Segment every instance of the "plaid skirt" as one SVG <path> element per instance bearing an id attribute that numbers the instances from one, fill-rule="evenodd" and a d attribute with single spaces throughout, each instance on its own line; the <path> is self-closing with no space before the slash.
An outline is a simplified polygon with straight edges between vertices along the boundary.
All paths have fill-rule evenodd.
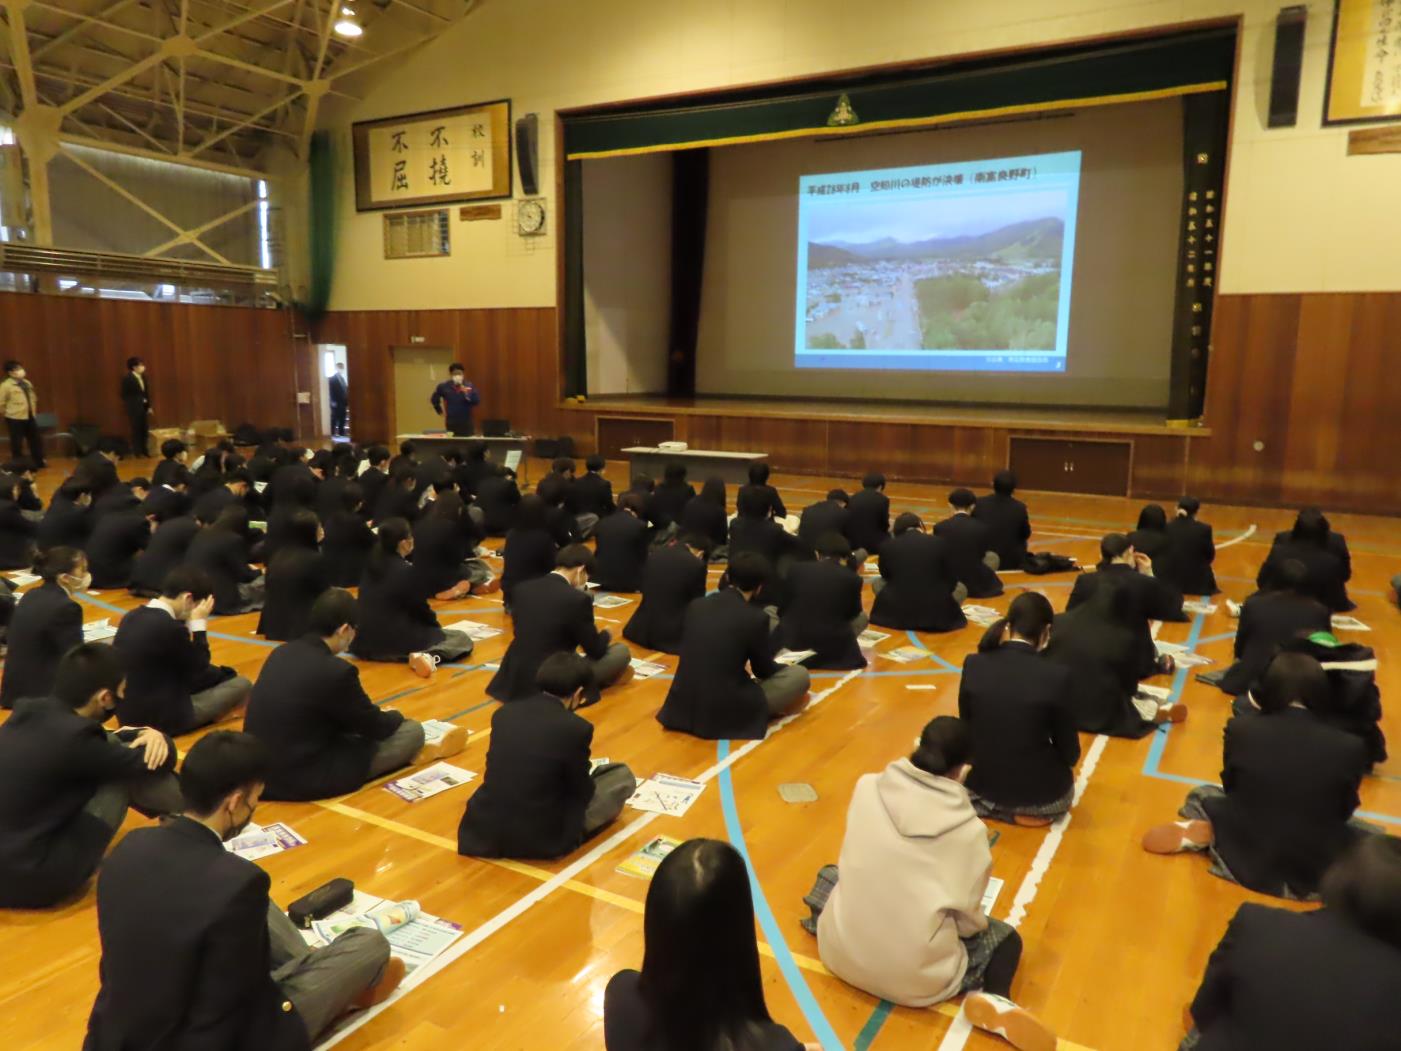
<path id="1" fill-rule="evenodd" d="M 1057 817 L 1069 811 L 1074 798 L 1074 784 L 1068 790 L 1061 798 L 1045 804 L 1021 806 L 1008 806 L 996 804 L 970 791 L 969 796 L 974 810 L 980 818 L 996 820 L 1012 824 L 1016 816 L 1043 817 Z"/>

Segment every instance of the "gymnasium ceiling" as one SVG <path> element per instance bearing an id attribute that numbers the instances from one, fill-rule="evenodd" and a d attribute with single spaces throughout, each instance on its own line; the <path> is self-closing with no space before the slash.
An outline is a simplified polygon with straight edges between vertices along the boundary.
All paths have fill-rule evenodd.
<path id="1" fill-rule="evenodd" d="M 65 141 L 116 144 L 158 156 L 261 170 L 270 147 L 281 145 L 303 156 L 323 97 L 357 97 L 357 83 L 375 63 L 405 53 L 466 16 L 479 0 L 1 0 L 5 20 L 0 45 L 0 109 L 16 117 L 26 109 L 44 111 Z M 343 5 L 350 2 L 364 34 L 350 41 L 331 31 Z"/>

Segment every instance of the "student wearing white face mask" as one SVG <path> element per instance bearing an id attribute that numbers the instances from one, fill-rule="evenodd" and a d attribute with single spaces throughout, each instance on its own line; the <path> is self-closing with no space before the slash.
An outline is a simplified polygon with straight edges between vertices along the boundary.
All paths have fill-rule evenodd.
<path id="1" fill-rule="evenodd" d="M 85 554 L 77 548 L 63 546 L 50 549 L 35 568 L 43 581 L 42 585 L 27 592 L 20 600 L 12 616 L 8 632 L 8 653 L 0 683 L 0 707 L 13 708 L 20 698 L 49 696 L 59 662 L 65 653 L 83 642 L 83 616 L 81 607 L 71 596 L 86 590 L 92 584 Z"/>
<path id="2" fill-rule="evenodd" d="M 29 381 L 23 363 L 11 359 L 3 365 L 7 376 L 0 384 L 0 410 L 4 414 L 9 432 L 12 459 L 25 455 L 22 445 L 27 441 L 29 449 L 29 457 L 36 470 L 43 469 L 46 463 L 36 421 L 37 397 L 33 384 Z"/>

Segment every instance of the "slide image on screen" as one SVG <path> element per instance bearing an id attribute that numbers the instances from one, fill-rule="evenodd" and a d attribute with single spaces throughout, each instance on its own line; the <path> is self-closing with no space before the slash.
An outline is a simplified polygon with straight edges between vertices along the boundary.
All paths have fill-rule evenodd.
<path id="1" fill-rule="evenodd" d="M 799 186 L 798 257 L 795 363 L 796 367 L 1065 373 L 1081 153 L 1073 151 L 972 162 L 801 177 Z"/>

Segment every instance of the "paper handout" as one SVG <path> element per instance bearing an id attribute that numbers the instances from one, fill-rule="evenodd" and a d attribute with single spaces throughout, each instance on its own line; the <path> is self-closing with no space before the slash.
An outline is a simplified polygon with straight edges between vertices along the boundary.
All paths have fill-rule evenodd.
<path id="1" fill-rule="evenodd" d="M 704 789 L 703 783 L 663 773 L 659 773 L 641 783 L 626 805 L 637 810 L 674 816 L 684 815 Z"/>
<path id="2" fill-rule="evenodd" d="M 468 783 L 476 778 L 477 774 L 444 762 L 439 762 L 411 775 L 386 783 L 383 788 L 409 802 L 416 802 Z"/>

